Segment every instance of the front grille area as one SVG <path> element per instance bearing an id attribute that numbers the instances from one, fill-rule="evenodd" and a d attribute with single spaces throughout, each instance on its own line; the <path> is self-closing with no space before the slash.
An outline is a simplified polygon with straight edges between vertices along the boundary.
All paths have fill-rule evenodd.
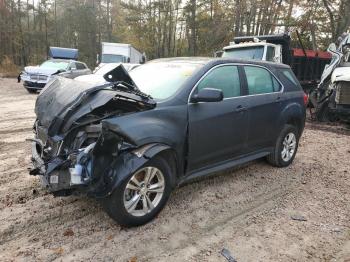
<path id="1" fill-rule="evenodd" d="M 336 102 L 339 104 L 343 104 L 347 105 L 348 103 L 350 106 L 350 82 L 339 82 L 337 85 Z"/>
<path id="2" fill-rule="evenodd" d="M 39 80 L 46 81 L 48 77 L 46 75 L 42 75 L 32 74 L 31 76 L 30 74 L 30 79 L 33 80 Z"/>

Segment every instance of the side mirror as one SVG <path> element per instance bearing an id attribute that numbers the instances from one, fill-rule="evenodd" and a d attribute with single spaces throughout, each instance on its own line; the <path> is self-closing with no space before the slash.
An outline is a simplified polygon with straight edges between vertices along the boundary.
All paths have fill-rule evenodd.
<path id="1" fill-rule="evenodd" d="M 224 51 L 222 50 L 218 51 L 217 50 L 214 54 L 214 57 L 222 57 Z"/>
<path id="2" fill-rule="evenodd" d="M 96 65 L 100 64 L 99 63 L 99 54 L 97 54 L 96 57 Z"/>
<path id="3" fill-rule="evenodd" d="M 146 58 L 145 55 L 142 55 L 141 59 L 140 64 L 144 64 L 146 62 Z"/>
<path id="4" fill-rule="evenodd" d="M 213 88 L 206 88 L 199 90 L 197 94 L 193 95 L 190 101 L 194 103 L 203 102 L 218 102 L 223 100 L 223 94 L 222 90 Z"/>

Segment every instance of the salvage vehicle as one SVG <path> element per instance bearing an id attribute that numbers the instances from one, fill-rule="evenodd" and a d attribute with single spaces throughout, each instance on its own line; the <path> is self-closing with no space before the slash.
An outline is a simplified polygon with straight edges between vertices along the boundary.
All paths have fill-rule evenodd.
<path id="1" fill-rule="evenodd" d="M 40 90 L 53 78 L 58 75 L 64 77 L 70 78 L 74 78 L 81 75 L 91 74 L 92 72 L 84 62 L 77 61 L 78 55 L 78 49 L 61 48 L 55 47 L 50 47 L 49 55 L 50 59 L 44 62 L 38 66 L 28 66 L 23 69 L 25 70 L 21 72 L 18 78 L 18 83 L 23 79 L 23 84 L 26 89 L 29 93 L 35 93 Z"/>
<path id="2" fill-rule="evenodd" d="M 46 188 L 55 195 L 84 194 L 99 199 L 109 215 L 119 223 L 126 226 L 135 226 L 147 223 L 161 211 L 175 187 L 186 182 L 221 171 L 258 158 L 266 157 L 269 163 L 277 167 L 285 167 L 291 164 L 297 152 L 299 139 L 303 131 L 305 122 L 305 104 L 307 97 L 289 66 L 261 61 L 245 61 L 232 59 L 194 58 L 156 59 L 127 72 L 122 65 L 104 75 L 109 84 L 96 85 L 59 77 L 51 81 L 39 95 L 35 106 L 36 120 L 34 126 L 35 137 L 32 143 L 32 161 L 34 166 L 30 172 L 31 175 L 39 175 Z"/>
<path id="3" fill-rule="evenodd" d="M 104 75 L 110 71 L 111 71 L 117 67 L 121 64 L 122 64 L 124 68 L 128 71 L 130 71 L 140 65 L 141 64 L 121 63 L 108 63 L 101 65 L 94 70 L 93 74 L 84 75 L 74 78 L 75 80 L 84 82 L 88 82 L 96 84 L 102 84 L 107 83 L 109 82 L 105 80 Z"/>
<path id="4" fill-rule="evenodd" d="M 316 110 L 315 114 L 318 121 L 333 121 L 340 120 L 350 122 L 350 34 L 345 33 L 340 37 L 338 47 L 337 47 L 335 43 L 330 44 L 328 50 L 332 55 L 332 60 L 330 64 L 326 66 L 321 78 L 321 81 L 316 90 L 310 94 L 310 101 Z"/>
<path id="5" fill-rule="evenodd" d="M 227 57 L 239 59 L 254 59 L 287 64 L 291 67 L 294 73 L 301 84 L 305 92 L 309 93 L 316 88 L 319 83 L 323 71 L 325 67 L 331 60 L 331 54 L 327 52 L 310 50 L 305 49 L 298 32 L 297 34 L 301 48 L 291 48 L 291 36 L 286 33 L 282 34 L 268 35 L 235 37 L 233 41 L 228 46 L 224 47 L 222 51 L 218 53 L 221 57 Z"/>

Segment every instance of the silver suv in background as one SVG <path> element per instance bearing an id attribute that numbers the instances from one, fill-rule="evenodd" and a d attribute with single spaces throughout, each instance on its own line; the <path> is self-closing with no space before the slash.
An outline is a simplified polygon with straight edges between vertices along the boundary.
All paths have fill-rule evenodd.
<path id="1" fill-rule="evenodd" d="M 18 77 L 18 81 L 23 80 L 23 85 L 30 93 L 34 93 L 43 88 L 51 79 L 57 75 L 62 76 L 68 78 L 74 78 L 82 75 L 91 74 L 92 72 L 85 63 L 76 60 L 78 56 L 78 49 L 59 48 L 51 47 L 50 49 L 49 56 L 52 58 L 44 62 L 38 66 L 29 66 L 25 67 Z"/>

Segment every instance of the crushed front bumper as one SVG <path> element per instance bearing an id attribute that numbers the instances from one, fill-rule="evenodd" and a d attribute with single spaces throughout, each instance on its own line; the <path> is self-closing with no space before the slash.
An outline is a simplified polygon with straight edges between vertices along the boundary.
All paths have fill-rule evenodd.
<path id="1" fill-rule="evenodd" d="M 33 169 L 30 170 L 30 175 L 39 175 L 41 182 L 43 187 L 48 188 L 49 188 L 49 182 L 46 176 L 45 175 L 46 171 L 45 164 L 38 152 L 38 146 L 40 146 L 39 142 L 35 141 L 33 141 L 31 145 L 32 153 L 32 158 L 31 158 L 33 166 Z"/>
<path id="2" fill-rule="evenodd" d="M 34 139 L 31 146 L 32 152 L 32 156 L 31 161 L 32 159 L 33 168 L 29 171 L 30 175 L 38 175 L 40 178 L 42 186 L 46 188 L 50 192 L 55 192 L 63 190 L 71 190 L 72 188 L 70 184 L 70 174 L 67 166 L 67 161 L 66 161 L 58 157 L 53 158 L 48 162 L 46 164 L 42 157 L 42 152 L 43 148 L 40 140 Z"/>

